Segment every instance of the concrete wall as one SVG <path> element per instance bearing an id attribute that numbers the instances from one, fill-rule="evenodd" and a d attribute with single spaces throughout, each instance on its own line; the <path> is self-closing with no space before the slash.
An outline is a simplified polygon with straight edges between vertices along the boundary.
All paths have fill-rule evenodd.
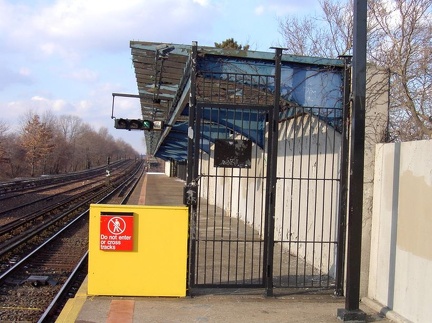
<path id="1" fill-rule="evenodd" d="M 427 322 L 431 320 L 432 314 L 432 176 L 432 141 L 417 141 L 392 144 L 379 144 L 376 148 L 375 176 L 371 248 L 368 297 L 374 300 L 412 322 Z"/>
<path id="2" fill-rule="evenodd" d="M 375 148 L 376 144 L 384 142 L 387 128 L 388 116 L 389 94 L 389 85 L 388 83 L 389 75 L 387 70 L 379 69 L 373 66 L 368 66 L 367 73 L 366 109 L 365 118 L 365 142 L 364 173 L 363 207 L 362 246 L 361 265 L 360 288 L 360 293 L 361 297 L 366 296 L 369 284 L 368 280 L 369 276 L 369 265 L 371 246 L 371 238 L 372 214 L 374 195 L 374 176 Z"/>

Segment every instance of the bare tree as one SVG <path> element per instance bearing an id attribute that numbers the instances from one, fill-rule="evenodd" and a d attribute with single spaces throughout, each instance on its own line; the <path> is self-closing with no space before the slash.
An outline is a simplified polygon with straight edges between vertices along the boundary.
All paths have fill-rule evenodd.
<path id="1" fill-rule="evenodd" d="M 133 156 L 137 156 L 137 152 L 133 149 L 133 147 L 122 139 L 117 139 L 115 143 L 116 149 L 115 153 L 112 154 L 113 157 L 116 157 L 116 155 L 121 157 L 124 156 L 129 156 L 129 157 Z"/>
<path id="2" fill-rule="evenodd" d="M 6 153 L 5 148 L 6 132 L 8 131 L 8 127 L 6 123 L 4 121 L 0 120 L 0 163 L 4 162 L 5 160 Z"/>
<path id="3" fill-rule="evenodd" d="M 37 167 L 42 166 L 46 164 L 46 160 L 48 156 L 52 151 L 54 147 L 52 140 L 52 132 L 50 128 L 40 121 L 39 115 L 35 114 L 26 123 L 23 127 L 21 137 L 21 143 L 22 147 L 26 150 L 26 159 L 30 166 L 30 174 L 32 177 L 35 176 Z"/>
<path id="4" fill-rule="evenodd" d="M 5 134 L 9 129 L 8 125 L 7 124 L 7 123 L 2 120 L 0 120 L 0 136 L 6 135 Z"/>
<path id="5" fill-rule="evenodd" d="M 0 181 L 16 177 L 27 176 L 35 176 L 42 173 L 53 174 L 82 170 L 97 166 L 105 165 L 109 161 L 114 161 L 125 158 L 134 159 L 139 154 L 127 143 L 122 140 L 115 140 L 106 127 L 96 131 L 89 125 L 83 122 L 79 117 L 64 115 L 58 117 L 50 111 L 44 112 L 41 117 L 32 110 L 29 110 L 20 117 L 21 123 L 21 130 L 17 133 L 10 132 L 7 124 L 0 120 Z"/>
<path id="6" fill-rule="evenodd" d="M 79 135 L 77 139 L 77 145 L 78 149 L 76 153 L 79 158 L 81 162 L 84 162 L 86 168 L 104 165 L 107 163 L 109 157 L 113 156 L 113 152 L 116 149 L 113 146 L 115 142 L 112 136 L 108 133 L 108 129 L 102 128 L 97 132 L 87 125 L 83 125 L 80 130 Z"/>
<path id="7" fill-rule="evenodd" d="M 80 128 L 83 123 L 82 119 L 76 116 L 67 115 L 63 115 L 59 117 L 58 118 L 58 122 L 57 122 L 59 129 L 63 135 L 66 141 L 72 143 L 75 141 L 78 134 Z"/>
<path id="8" fill-rule="evenodd" d="M 388 70 L 390 75 L 389 134 L 389 141 L 432 138 L 432 57 L 431 53 L 432 39 L 432 25 L 431 14 L 432 0 L 368 0 L 368 37 L 367 52 L 368 62 L 381 70 Z M 290 15 L 280 22 L 280 32 L 285 40 L 284 47 L 288 48 L 289 53 L 300 55 L 334 57 L 351 53 L 353 41 L 353 8 L 352 1 L 321 0 L 320 4 L 323 12 L 321 16 L 306 17 L 302 21 Z"/>
<path id="9" fill-rule="evenodd" d="M 82 119 L 76 116 L 66 115 L 60 115 L 57 119 L 56 127 L 60 137 L 58 140 L 63 142 L 63 146 L 64 148 L 62 156 L 66 156 L 66 160 L 63 161 L 63 166 L 65 171 L 70 171 L 77 170 L 74 165 L 76 165 L 77 139 L 79 135 L 80 130 L 83 124 Z"/>
<path id="10" fill-rule="evenodd" d="M 101 127 L 97 133 L 98 135 L 98 142 L 99 140 L 98 150 L 97 155 L 98 153 L 98 163 L 104 164 L 103 163 L 105 162 L 114 154 L 116 149 L 115 145 L 115 141 L 112 135 L 110 135 L 108 129 L 105 127 Z"/>
<path id="11" fill-rule="evenodd" d="M 280 46 L 285 47 L 290 54 L 307 56 L 330 57 L 334 58 L 343 55 L 349 55 L 352 49 L 353 32 L 353 7 L 351 2 L 343 3 L 338 2 L 334 3 L 328 0 L 324 0 L 319 2 L 323 11 L 322 15 L 300 18 L 293 15 L 288 16 L 284 19 L 279 21 L 279 33 L 283 36 L 285 43 Z"/>
<path id="12" fill-rule="evenodd" d="M 20 139 L 18 135 L 14 134 L 7 134 L 5 138 L 4 146 L 5 150 L 5 155 L 4 162 L 1 166 L 1 179 L 4 180 L 21 176 L 25 176 L 26 174 L 27 165 L 25 161 L 25 151 L 22 147 L 20 143 Z"/>
<path id="13" fill-rule="evenodd" d="M 369 53 L 370 59 L 380 66 L 387 68 L 391 74 L 391 116 L 390 123 L 392 139 L 409 140 L 432 138 L 432 58 L 431 51 L 432 41 L 431 0 L 413 0 L 405 1 L 400 0 L 391 2 L 371 1 L 369 7 L 371 25 L 375 27 L 369 32 L 371 49 Z"/>
<path id="14" fill-rule="evenodd" d="M 8 127 L 7 125 L 4 121 L 0 120 L 0 180 L 6 178 L 6 173 L 5 168 L 8 161 L 8 156 L 6 148 L 7 142 L 7 135 Z"/>

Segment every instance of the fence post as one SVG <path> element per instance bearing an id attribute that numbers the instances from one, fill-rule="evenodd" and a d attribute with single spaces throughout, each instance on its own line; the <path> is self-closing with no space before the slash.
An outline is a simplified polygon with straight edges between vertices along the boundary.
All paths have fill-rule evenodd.
<path id="1" fill-rule="evenodd" d="M 275 85 L 274 96 L 274 105 L 269 117 L 269 145 L 268 154 L 267 175 L 268 179 L 266 197 L 266 240 L 267 240 L 264 270 L 265 270 L 264 276 L 267 296 L 273 296 L 273 268 L 274 246 L 274 233 L 275 211 L 276 187 L 278 140 L 278 128 L 281 82 L 281 70 L 282 48 L 275 48 L 275 76 L 274 81 Z"/>
<path id="2" fill-rule="evenodd" d="M 345 254 L 346 232 L 347 203 L 348 183 L 349 148 L 349 131 L 348 127 L 350 123 L 351 91 L 351 62 L 352 56 L 341 56 L 340 58 L 344 60 L 344 89 L 343 106 L 342 129 L 341 163 L 340 186 L 338 223 L 337 253 L 336 274 L 336 283 L 335 294 L 338 296 L 344 296 L 344 276 Z"/>

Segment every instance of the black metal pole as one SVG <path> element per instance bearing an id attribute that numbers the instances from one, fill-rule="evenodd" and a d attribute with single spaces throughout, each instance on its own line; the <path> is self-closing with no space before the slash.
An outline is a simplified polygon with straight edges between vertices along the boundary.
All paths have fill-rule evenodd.
<path id="1" fill-rule="evenodd" d="M 344 88 L 342 126 L 342 134 L 341 157 L 340 167 L 341 171 L 340 178 L 339 208 L 338 225 L 337 255 L 336 272 L 336 283 L 335 294 L 338 296 L 344 296 L 344 277 L 345 254 L 346 232 L 347 205 L 348 187 L 348 176 L 349 154 L 349 131 L 350 119 L 351 97 L 351 70 L 352 66 L 351 64 L 352 56 L 341 56 L 340 58 L 344 60 Z"/>
<path id="2" fill-rule="evenodd" d="M 191 86 L 189 104 L 188 134 L 188 144 L 187 175 L 187 184 L 190 184 L 193 179 L 193 162 L 194 142 L 194 138 L 193 133 L 195 120 L 196 102 L 196 78 L 197 68 L 196 64 L 197 56 L 197 43 L 193 42 L 192 46 L 191 59 L 192 60 L 191 65 Z"/>
<path id="3" fill-rule="evenodd" d="M 196 115 L 196 85 L 197 63 L 197 42 L 192 42 L 191 61 L 191 85 L 189 105 L 188 133 L 187 164 L 187 173 L 186 175 L 187 185 L 193 184 L 194 176 L 194 163 L 197 157 L 194 155 L 195 145 L 199 145 L 194 140 L 195 119 Z M 191 295 L 192 291 L 192 287 L 195 281 L 195 254 L 196 250 L 195 245 L 195 225 L 197 208 L 196 204 L 191 204 L 189 207 L 189 228 L 188 251 L 188 271 L 187 280 L 188 294 Z"/>
<path id="4" fill-rule="evenodd" d="M 349 193 L 348 224 L 347 263 L 345 310 L 338 310 L 338 317 L 344 321 L 365 321 L 366 317 L 365 313 L 359 309 L 360 297 L 360 278 L 362 227 L 364 170 L 365 112 L 366 78 L 366 44 L 367 22 L 367 0 L 354 0 L 354 28 L 353 51 L 353 84 L 352 88 L 353 96 L 353 105 L 351 131 L 350 164 Z"/>
<path id="5" fill-rule="evenodd" d="M 282 48 L 275 48 L 275 75 L 274 80 L 275 86 L 274 101 L 274 105 L 269 117 L 269 146 L 268 153 L 267 176 L 266 209 L 266 239 L 267 243 L 265 251 L 266 266 L 264 266 L 265 271 L 265 283 L 267 296 L 273 296 L 273 267 L 274 245 L 274 233 L 275 211 L 276 185 L 278 141 L 278 128 L 281 82 L 281 70 Z"/>

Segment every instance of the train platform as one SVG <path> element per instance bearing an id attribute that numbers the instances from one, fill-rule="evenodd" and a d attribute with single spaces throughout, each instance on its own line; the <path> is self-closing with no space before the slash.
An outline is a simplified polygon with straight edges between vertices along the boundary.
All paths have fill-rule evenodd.
<path id="1" fill-rule="evenodd" d="M 338 322 L 337 310 L 343 308 L 345 303 L 344 298 L 338 297 L 328 294 L 288 294 L 283 296 L 267 297 L 264 290 L 250 290 L 232 289 L 228 291 L 215 289 L 196 292 L 191 296 L 177 298 L 173 297 L 144 297 L 92 296 L 87 294 L 87 279 L 74 297 L 69 300 L 56 322 L 97 323 L 174 322 L 325 322 Z M 147 173 L 139 184 L 138 188 L 130 198 L 129 204 L 145 205 L 182 206 L 184 182 L 178 179 L 169 177 L 162 173 Z M 367 314 L 367 322 L 390 322 L 387 318 L 377 312 L 378 308 L 373 309 L 362 303 L 360 308 Z"/>

